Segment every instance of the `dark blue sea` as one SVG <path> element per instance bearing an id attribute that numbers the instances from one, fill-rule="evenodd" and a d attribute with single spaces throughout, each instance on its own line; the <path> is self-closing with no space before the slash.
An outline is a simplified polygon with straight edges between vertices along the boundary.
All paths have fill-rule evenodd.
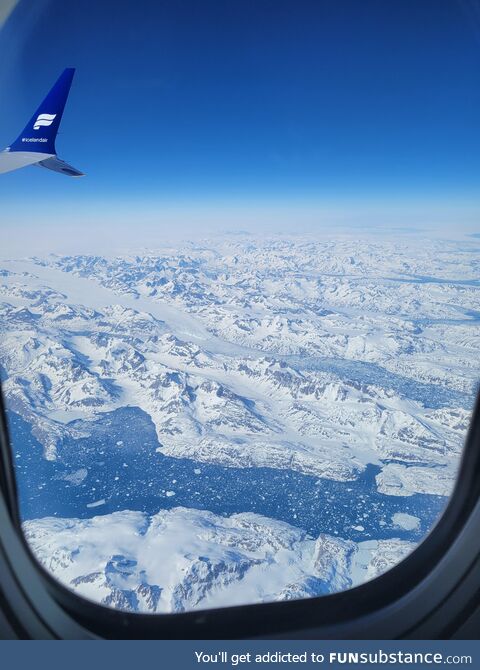
<path id="1" fill-rule="evenodd" d="M 24 520 L 51 516 L 85 518 L 127 509 L 154 514 L 160 510 L 180 506 L 208 510 L 221 516 L 242 512 L 253 512 L 280 520 L 304 529 L 313 536 L 325 533 L 357 541 L 395 537 L 418 541 L 428 532 L 445 507 L 446 497 L 416 494 L 406 497 L 383 495 L 376 490 L 375 479 L 380 467 L 371 465 L 355 482 L 340 482 L 301 474 L 293 471 L 268 468 L 234 468 L 202 463 L 187 459 L 167 457 L 156 451 L 159 445 L 154 426 L 149 416 L 137 407 L 127 407 L 99 415 L 95 422 L 75 421 L 70 425 L 80 429 L 88 429 L 89 438 L 64 440 L 58 450 L 57 461 L 45 461 L 43 448 L 33 435 L 29 424 L 15 413 L 9 412 L 9 424 L 14 449 L 21 514 Z M 396 512 L 408 513 L 421 519 L 420 527 L 412 532 L 392 527 L 391 519 Z M 94 507 L 87 506 L 100 501 L 105 501 Z M 73 481 L 65 480 L 72 475 Z"/>

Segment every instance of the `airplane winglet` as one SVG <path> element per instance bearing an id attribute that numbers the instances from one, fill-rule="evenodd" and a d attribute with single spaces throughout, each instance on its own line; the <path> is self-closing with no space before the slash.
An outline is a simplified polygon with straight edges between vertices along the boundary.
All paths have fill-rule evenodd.
<path id="1" fill-rule="evenodd" d="M 50 91 L 40 105 L 20 135 L 9 148 L 11 152 L 24 151 L 51 154 L 56 154 L 55 145 L 55 140 L 75 72 L 75 68 L 66 68 L 60 76 Z"/>
<path id="2" fill-rule="evenodd" d="M 17 139 L 8 147 L 0 153 L 0 173 L 10 172 L 29 165 L 38 165 L 69 176 L 84 176 L 81 172 L 56 156 L 55 141 L 75 72 L 75 68 L 66 68 L 60 76 Z"/>

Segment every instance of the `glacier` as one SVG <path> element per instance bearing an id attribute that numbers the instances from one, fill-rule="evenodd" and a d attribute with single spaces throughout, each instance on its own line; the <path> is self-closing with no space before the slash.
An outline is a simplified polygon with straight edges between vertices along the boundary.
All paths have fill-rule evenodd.
<path id="1" fill-rule="evenodd" d="M 80 254 L 0 260 L 0 372 L 14 451 L 21 514 L 32 549 L 57 577 L 86 596 L 133 611 L 171 611 L 267 600 L 320 594 L 353 586 L 397 562 L 426 536 L 439 517 L 453 488 L 478 383 L 478 346 L 480 331 L 480 293 L 478 241 L 465 235 L 428 237 L 380 232 L 375 235 L 312 235 L 222 234 L 174 247 L 113 256 Z M 246 518 L 257 523 L 263 547 L 250 553 L 225 548 Z M 155 571 L 141 527 L 161 553 L 172 543 L 171 576 Z M 207 522 L 218 533 L 198 551 L 187 548 Z M 107 538 L 108 525 L 132 537 L 128 552 Z M 289 553 L 278 557 L 269 544 L 279 534 L 289 536 Z M 184 540 L 175 545 L 170 524 Z M 89 557 L 82 551 L 84 543 L 97 553 Z M 323 549 L 311 563 L 320 537 Z M 184 560 L 188 578 L 178 572 Z"/>

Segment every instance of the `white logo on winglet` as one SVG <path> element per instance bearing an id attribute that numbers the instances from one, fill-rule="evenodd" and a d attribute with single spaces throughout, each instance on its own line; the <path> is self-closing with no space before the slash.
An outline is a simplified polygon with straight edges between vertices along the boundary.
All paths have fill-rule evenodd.
<path id="1" fill-rule="evenodd" d="M 49 114 L 43 113 L 38 116 L 34 124 L 33 128 L 34 130 L 38 130 L 41 126 L 50 126 L 55 118 L 57 114 Z"/>

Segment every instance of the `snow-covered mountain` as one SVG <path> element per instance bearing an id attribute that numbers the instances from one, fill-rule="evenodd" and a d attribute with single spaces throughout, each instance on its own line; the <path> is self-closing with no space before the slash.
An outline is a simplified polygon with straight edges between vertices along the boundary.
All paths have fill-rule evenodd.
<path id="1" fill-rule="evenodd" d="M 478 244 L 472 239 L 450 240 L 378 235 L 363 241 L 345 236 L 324 239 L 307 236 L 223 235 L 197 244 L 114 258 L 82 255 L 3 261 L 0 265 L 0 363 L 17 464 L 23 514 L 48 535 L 54 521 L 32 521 L 37 517 L 57 515 L 79 535 L 89 522 L 68 520 L 90 518 L 102 504 L 104 524 L 113 523 L 122 509 L 136 509 L 150 523 L 176 505 L 186 509 L 190 530 L 206 512 L 234 519 L 243 514 L 259 514 L 265 527 L 287 522 L 312 537 L 331 536 L 333 542 L 418 542 L 439 514 L 453 485 L 478 381 L 478 347 L 480 332 L 480 292 Z M 150 594 L 139 608 L 197 606 L 194 596 L 176 605 L 163 579 L 147 579 Z M 71 583 L 88 569 L 74 561 L 65 576 Z M 102 548 L 105 564 L 124 553 L 112 546 Z M 288 596 L 287 583 L 258 598 Z M 99 568 L 102 598 L 109 598 L 105 568 Z M 409 527 L 392 522 L 404 513 L 419 520 Z M 138 542 L 127 561 L 137 561 L 144 545 Z M 228 601 L 235 589 L 218 586 Z M 305 568 L 308 579 L 316 579 L 314 571 Z"/>
<path id="2" fill-rule="evenodd" d="M 24 522 L 26 537 L 43 565 L 58 578 L 83 596 L 125 610 L 147 612 L 173 612 L 321 595 L 349 588 L 387 570 L 415 547 L 411 542 L 393 539 L 357 543 L 325 535 L 313 538 L 301 530 L 282 522 L 249 513 L 222 517 L 203 511 L 178 507 L 149 516 L 141 512 L 124 511 L 85 520 L 47 518 Z"/>

